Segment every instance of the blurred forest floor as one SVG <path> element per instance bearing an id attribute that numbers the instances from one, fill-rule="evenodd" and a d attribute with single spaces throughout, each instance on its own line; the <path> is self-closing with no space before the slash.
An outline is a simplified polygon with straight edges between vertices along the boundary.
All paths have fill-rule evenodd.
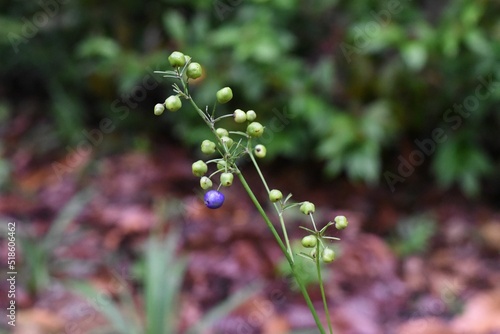
<path id="1" fill-rule="evenodd" d="M 92 195 L 65 230 L 60 243 L 51 250 L 51 275 L 47 285 L 34 294 L 20 269 L 18 288 L 18 322 L 14 333 L 86 333 L 106 322 L 99 311 L 89 311 L 91 302 L 73 294 L 61 283 L 68 279 L 85 280 L 112 297 L 117 297 L 124 284 L 135 293 L 134 299 L 140 305 L 140 286 L 135 279 L 133 265 L 137 252 L 155 226 L 168 235 L 175 227 L 179 230 L 179 253 L 186 256 L 188 263 L 178 306 L 181 329 L 195 323 L 211 307 L 252 282 L 263 282 L 263 287 L 246 302 L 214 325 L 211 333 L 288 333 L 301 328 L 312 328 L 313 322 L 299 292 L 291 289 L 286 271 L 280 271 L 283 259 L 271 235 L 239 184 L 226 191 L 226 202 L 220 210 L 210 210 L 204 207 L 197 179 L 191 175 L 192 154 L 176 143 L 159 143 L 149 151 L 130 151 L 105 157 L 85 156 L 39 156 L 30 148 L 16 146 L 16 133 L 20 133 L 27 120 L 20 114 L 12 120 L 10 133 L 5 139 L 6 157 L 13 167 L 9 191 L 1 194 L 0 215 L 14 221 L 36 243 L 46 234 L 55 218 L 73 196 L 85 189 L 92 189 Z M 320 177 L 321 166 L 308 166 L 279 161 L 264 167 L 270 184 L 293 194 L 297 201 L 306 199 L 316 203 L 324 224 L 340 213 L 347 216 L 351 226 L 340 233 L 338 260 L 327 267 L 326 287 L 333 321 L 338 333 L 390 333 L 489 334 L 500 333 L 500 212 L 491 205 L 463 198 L 458 191 L 440 192 L 430 183 L 416 179 L 411 186 L 392 193 L 383 185 L 377 188 L 351 184 L 344 180 L 326 181 Z M 264 192 L 251 168 L 245 169 L 250 184 L 256 185 L 257 194 L 263 199 Z M 59 176 L 54 170 L 54 162 L 75 161 L 74 166 Z M 299 217 L 291 217 L 292 238 L 299 240 L 301 234 Z M 20 247 L 18 251 L 18 268 L 26 266 L 28 251 Z M 321 298 L 313 283 L 310 288 L 315 304 L 320 308 Z M 1 262 L 6 263 L 6 242 L 1 242 Z M 4 279 L 0 284 L 2 300 L 6 294 L 7 285 Z"/>

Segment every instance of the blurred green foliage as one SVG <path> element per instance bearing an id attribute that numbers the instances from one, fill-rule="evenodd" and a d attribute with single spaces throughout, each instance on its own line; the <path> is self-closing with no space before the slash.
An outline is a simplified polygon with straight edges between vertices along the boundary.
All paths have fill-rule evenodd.
<path id="1" fill-rule="evenodd" d="M 405 257 L 423 253 L 428 249 L 432 238 L 437 232 L 437 224 L 434 218 L 428 214 L 422 214 L 418 215 L 410 216 L 400 220 L 396 226 L 396 230 L 391 242 L 393 248 L 400 257 Z"/>
<path id="2" fill-rule="evenodd" d="M 47 110 L 61 148 L 85 139 L 80 130 L 95 127 L 102 118 L 110 117 L 118 129 L 175 136 L 194 148 L 209 134 L 196 114 L 185 110 L 157 119 L 152 114 L 153 105 L 165 98 L 169 82 L 151 74 L 156 69 L 167 70 L 167 54 L 176 49 L 192 56 L 204 66 L 206 75 L 193 91 L 200 105 L 211 105 L 218 88 L 228 85 L 234 89 L 235 99 L 225 107 L 228 113 L 235 108 L 254 109 L 268 129 L 264 142 L 270 155 L 281 155 L 294 160 L 313 159 L 324 162 L 325 173 L 332 176 L 344 172 L 352 179 L 374 184 L 386 181 L 386 171 L 400 176 L 396 184 L 407 179 L 398 172 L 399 155 L 408 161 L 411 151 L 420 150 L 414 141 L 431 138 L 435 128 L 443 128 L 446 137 L 426 158 L 438 183 L 445 187 L 458 183 L 467 194 L 479 193 L 484 177 L 497 178 L 499 148 L 497 132 L 500 116 L 496 110 L 500 96 L 500 66 L 500 23 L 497 18 L 500 4 L 486 1 L 416 2 L 393 0 L 386 2 L 359 0 L 345 2 L 322 0 L 311 3 L 294 0 L 267 1 L 263 0 L 171 0 L 159 2 L 119 1 L 106 2 L 45 0 L 31 3 L 15 1 L 0 5 L 0 23 L 4 33 L 0 38 L 0 79 L 19 91 L 37 89 L 48 99 Z M 492 82 L 486 89 L 481 88 L 482 98 L 477 95 L 476 87 L 486 81 Z M 462 114 L 455 110 L 454 104 L 463 104 L 466 110 Z"/>

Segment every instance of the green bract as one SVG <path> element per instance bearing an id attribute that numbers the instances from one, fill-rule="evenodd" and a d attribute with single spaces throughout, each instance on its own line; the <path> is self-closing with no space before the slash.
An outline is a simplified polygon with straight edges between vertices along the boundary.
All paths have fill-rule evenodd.
<path id="1" fill-rule="evenodd" d="M 219 160 L 217 163 L 217 169 L 220 170 L 226 170 L 227 164 L 227 162 L 223 160 Z"/>
<path id="2" fill-rule="evenodd" d="M 218 103 L 219 103 L 223 104 L 228 102 L 232 99 L 233 95 L 231 88 L 227 87 L 225 87 L 216 92 L 216 96 Z"/>
<path id="3" fill-rule="evenodd" d="M 325 248 L 322 253 L 322 258 L 323 262 L 328 263 L 333 262 L 335 258 L 335 253 L 332 249 L 328 248 Z"/>
<path id="4" fill-rule="evenodd" d="M 198 160 L 192 164 L 192 173 L 196 176 L 200 177 L 204 175 L 207 172 L 208 168 L 206 164 L 206 163 L 201 160 Z"/>
<path id="5" fill-rule="evenodd" d="M 179 97 L 175 95 L 170 95 L 165 101 L 165 105 L 167 109 L 173 112 L 177 111 L 178 110 L 182 107 L 182 103 Z"/>
<path id="6" fill-rule="evenodd" d="M 232 173 L 231 173 L 223 172 L 225 173 L 221 173 L 220 180 L 221 184 L 226 187 L 232 185 L 232 184 L 234 177 Z"/>
<path id="7" fill-rule="evenodd" d="M 335 227 L 339 230 L 345 229 L 348 225 L 348 222 L 346 217 L 344 216 L 338 216 L 334 218 L 335 223 Z"/>
<path id="8" fill-rule="evenodd" d="M 234 118 L 234 121 L 237 123 L 242 123 L 246 122 L 247 118 L 246 114 L 243 110 L 239 109 L 236 109 L 233 114 Z"/>
<path id="9" fill-rule="evenodd" d="M 154 110 L 154 114 L 157 115 L 161 115 L 163 112 L 165 108 L 163 104 L 158 103 L 158 104 L 155 105 Z"/>
<path id="10" fill-rule="evenodd" d="M 229 136 L 229 132 L 226 129 L 222 128 L 218 128 L 216 129 L 216 133 L 219 137 L 228 136 Z"/>
<path id="11" fill-rule="evenodd" d="M 186 61 L 183 53 L 177 51 L 173 51 L 168 58 L 169 62 L 172 67 L 180 67 L 184 66 Z"/>
<path id="12" fill-rule="evenodd" d="M 246 117 L 249 122 L 250 120 L 250 122 L 255 120 L 257 116 L 255 111 L 254 110 L 250 110 L 246 112 Z"/>
<path id="13" fill-rule="evenodd" d="M 315 212 L 315 205 L 312 203 L 308 201 L 304 201 L 300 207 L 300 211 L 305 214 L 308 215 Z"/>
<path id="14" fill-rule="evenodd" d="M 304 237 L 303 237 L 301 241 L 301 243 L 304 247 L 308 248 L 312 248 L 316 246 L 317 244 L 317 240 L 316 236 L 312 235 L 308 235 Z"/>
<path id="15" fill-rule="evenodd" d="M 261 144 L 259 144 L 255 146 L 254 151 L 255 155 L 259 158 L 263 158 L 267 155 L 266 154 L 267 151 L 265 146 Z"/>
<path id="16" fill-rule="evenodd" d="M 205 190 L 212 187 L 213 184 L 209 177 L 203 176 L 200 180 L 200 184 L 201 188 Z"/>
<path id="17" fill-rule="evenodd" d="M 276 202 L 282 199 L 283 197 L 283 195 L 281 191 L 276 189 L 274 189 L 269 192 L 269 198 L 271 202 Z"/>
<path id="18" fill-rule="evenodd" d="M 247 133 L 252 137 L 261 137 L 264 131 L 264 127 L 258 122 L 253 122 L 249 124 L 247 128 Z"/>
<path id="19" fill-rule="evenodd" d="M 202 74 L 202 68 L 200 64 L 195 62 L 193 62 L 189 64 L 187 68 L 186 74 L 188 78 L 195 79 L 199 78 Z"/>

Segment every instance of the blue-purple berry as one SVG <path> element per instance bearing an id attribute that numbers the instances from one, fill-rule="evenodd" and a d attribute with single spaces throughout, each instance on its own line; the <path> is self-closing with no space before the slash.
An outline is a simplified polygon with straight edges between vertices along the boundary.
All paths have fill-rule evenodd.
<path id="1" fill-rule="evenodd" d="M 216 190 L 211 190 L 207 192 L 206 191 L 204 198 L 204 202 L 207 207 L 211 209 L 215 209 L 219 208 L 223 205 L 225 197 L 222 193 Z"/>

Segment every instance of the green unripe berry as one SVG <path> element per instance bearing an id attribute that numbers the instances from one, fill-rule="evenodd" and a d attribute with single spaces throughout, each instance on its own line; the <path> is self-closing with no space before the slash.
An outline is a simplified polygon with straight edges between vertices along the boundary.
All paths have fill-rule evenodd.
<path id="1" fill-rule="evenodd" d="M 220 180 L 221 184 L 226 187 L 232 185 L 234 177 L 232 173 L 223 172 L 225 173 L 221 173 Z"/>
<path id="2" fill-rule="evenodd" d="M 172 67 L 180 67 L 184 66 L 186 61 L 183 53 L 177 51 L 173 51 L 168 58 L 169 62 Z"/>
<path id="3" fill-rule="evenodd" d="M 175 95 L 171 95 L 173 96 L 169 96 L 165 101 L 165 105 L 168 110 L 174 112 L 178 110 L 182 107 L 182 103 L 179 97 Z"/>
<path id="4" fill-rule="evenodd" d="M 276 202 L 282 199 L 283 197 L 283 195 L 281 191 L 276 189 L 274 189 L 269 192 L 269 198 L 271 202 Z"/>
<path id="5" fill-rule="evenodd" d="M 234 121 L 237 123 L 242 123 L 246 122 L 247 118 L 246 114 L 243 110 L 239 109 L 236 109 L 233 114 L 234 118 Z"/>
<path id="6" fill-rule="evenodd" d="M 339 230 L 342 230 L 346 228 L 348 226 L 348 222 L 346 217 L 344 216 L 338 216 L 334 218 L 335 223 L 335 227 Z"/>
<path id="7" fill-rule="evenodd" d="M 255 111 L 254 110 L 250 110 L 246 112 L 246 117 L 249 122 L 250 120 L 250 122 L 255 120 L 257 116 Z"/>
<path id="8" fill-rule="evenodd" d="M 304 237 L 303 237 L 301 241 L 301 243 L 304 247 L 309 248 L 311 248 L 316 247 L 317 243 L 317 239 L 316 236 L 312 235 L 308 235 Z"/>
<path id="9" fill-rule="evenodd" d="M 227 162 L 225 160 L 221 160 L 217 162 L 217 169 L 220 170 L 226 170 L 227 164 Z"/>
<path id="10" fill-rule="evenodd" d="M 200 64 L 196 62 L 193 62 L 188 65 L 186 73 L 188 78 L 195 79 L 199 78 L 202 74 L 202 68 Z"/>
<path id="11" fill-rule="evenodd" d="M 200 177 L 204 175 L 207 172 L 208 168 L 206 164 L 206 163 L 201 160 L 198 160 L 192 164 L 192 173 L 196 176 Z"/>
<path id="12" fill-rule="evenodd" d="M 252 137 L 261 137 L 264 131 L 264 127 L 258 122 L 251 122 L 247 127 L 247 133 Z"/>
<path id="13" fill-rule="evenodd" d="M 259 144 L 255 146 L 254 151 L 255 155 L 259 158 L 264 158 L 266 155 L 267 150 L 265 146 L 261 144 Z"/>
<path id="14" fill-rule="evenodd" d="M 223 104 L 228 102 L 233 98 L 233 94 L 231 88 L 229 87 L 225 87 L 216 92 L 216 96 L 218 103 L 219 103 Z"/>
<path id="15" fill-rule="evenodd" d="M 304 201 L 300 207 L 300 211 L 305 214 L 308 215 L 315 212 L 315 205 L 312 203 L 308 201 Z"/>
<path id="16" fill-rule="evenodd" d="M 334 261 L 335 259 L 335 253 L 332 249 L 328 248 L 325 248 L 322 253 L 322 258 L 323 262 L 328 263 L 330 263 Z"/>
<path id="17" fill-rule="evenodd" d="M 160 115 L 164 112 L 165 108 L 163 104 L 158 103 L 158 104 L 155 105 L 154 110 L 154 114 L 159 116 Z"/>
<path id="18" fill-rule="evenodd" d="M 222 136 L 224 137 L 221 137 L 221 140 L 224 145 L 228 148 L 232 147 L 233 141 L 230 137 L 226 136 Z"/>
<path id="19" fill-rule="evenodd" d="M 229 132 L 226 129 L 222 128 L 217 128 L 216 131 L 216 133 L 218 137 L 229 136 Z"/>
<path id="20" fill-rule="evenodd" d="M 315 248 L 313 248 L 310 253 L 310 256 L 315 259 L 317 254 L 317 249 Z"/>
<path id="21" fill-rule="evenodd" d="M 201 188 L 205 190 L 212 187 L 213 184 L 209 177 L 203 176 L 200 180 L 200 184 Z"/>
<path id="22" fill-rule="evenodd" d="M 213 142 L 209 140 L 204 140 L 201 144 L 201 151 L 205 154 L 212 154 L 215 152 L 216 148 L 216 144 Z"/>

